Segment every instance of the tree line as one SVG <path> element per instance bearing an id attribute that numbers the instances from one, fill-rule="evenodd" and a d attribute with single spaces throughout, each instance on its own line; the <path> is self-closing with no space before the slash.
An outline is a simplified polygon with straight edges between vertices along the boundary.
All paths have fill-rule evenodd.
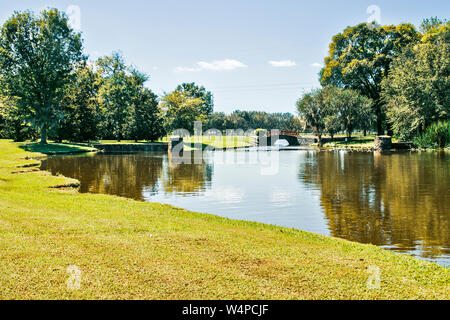
<path id="1" fill-rule="evenodd" d="M 206 129 L 216 129 L 221 131 L 242 129 L 243 131 L 263 129 L 268 130 L 276 129 L 290 131 L 302 132 L 304 128 L 302 124 L 297 117 L 290 113 L 270 113 L 262 111 L 246 111 L 236 110 L 228 115 L 222 112 L 215 112 L 211 114 L 205 122 L 203 126 Z"/>
<path id="2" fill-rule="evenodd" d="M 395 136 L 403 140 L 414 140 L 419 146 L 429 146 L 433 144 L 442 147 L 450 143 L 450 80 L 449 76 L 450 66 L 450 23 L 437 18 L 425 19 L 418 30 L 411 24 L 389 25 L 385 26 L 363 23 L 353 27 L 348 27 L 341 33 L 334 36 L 329 47 L 329 54 L 325 59 L 325 64 L 319 75 L 322 88 L 305 93 L 296 104 L 301 120 L 320 138 L 324 134 L 334 135 L 337 131 L 345 131 L 349 137 L 355 129 L 367 131 L 374 127 L 379 135 L 387 134 Z"/>
<path id="3" fill-rule="evenodd" d="M 193 83 L 186 83 L 179 86 L 171 93 L 167 93 L 161 99 L 144 85 L 150 77 L 133 66 L 127 65 L 120 53 L 114 53 L 110 56 L 101 57 L 94 63 L 89 62 L 83 51 L 83 41 L 80 34 L 75 32 L 69 25 L 67 16 L 56 9 L 49 9 L 37 14 L 28 11 L 14 13 L 11 18 L 4 23 L 0 31 L 0 133 L 2 137 L 12 138 L 17 141 L 39 138 L 44 145 L 50 139 L 57 141 L 67 140 L 80 142 L 101 139 L 128 139 L 153 141 L 162 137 L 167 132 L 179 126 L 192 125 L 194 120 L 204 120 L 213 110 L 213 101 L 211 93 Z"/>
<path id="4" fill-rule="evenodd" d="M 213 93 L 194 83 L 183 83 L 170 93 L 166 93 L 160 98 L 144 85 L 150 78 L 135 67 L 127 64 L 121 54 L 117 52 L 91 63 L 83 52 L 83 41 L 80 34 L 71 30 L 66 15 L 55 9 L 50 9 L 37 14 L 28 11 L 15 13 L 9 20 L 4 23 L 0 31 L 0 137 L 12 138 L 17 141 L 40 138 L 42 143 L 47 143 L 48 139 L 60 142 L 64 140 L 80 142 L 104 139 L 127 139 L 155 141 L 175 129 L 182 128 L 192 132 L 195 121 L 201 121 L 206 129 L 216 129 L 223 131 L 230 129 L 270 129 L 277 128 L 285 130 L 301 129 L 298 119 L 291 113 L 272 113 L 253 111 L 235 111 L 229 115 L 214 111 Z"/>
<path id="5" fill-rule="evenodd" d="M 450 127 L 449 123 L 450 105 L 449 55 L 450 23 L 436 18 L 426 19 L 417 30 L 412 24 L 382 26 L 364 23 L 348 28 L 333 37 L 324 67 L 318 75 L 322 87 L 305 93 L 297 102 L 298 117 L 288 113 L 269 113 L 258 111 L 235 111 L 229 114 L 214 111 L 213 93 L 194 83 L 184 83 L 159 97 L 145 86 L 150 77 L 130 64 L 117 52 L 90 62 L 84 52 L 82 36 L 70 27 L 67 16 L 56 9 L 49 9 L 36 14 L 30 11 L 16 12 L 0 28 L 0 137 L 12 138 L 17 141 L 40 138 L 41 142 L 66 140 L 79 142 L 103 139 L 127 139 L 155 141 L 179 127 L 193 132 L 194 121 L 202 121 L 205 130 L 214 128 L 223 131 L 230 129 L 276 129 L 301 132 L 313 132 L 321 139 L 325 133 L 331 136 L 344 131 L 349 138 L 357 130 L 365 132 L 375 130 L 380 135 L 387 133 L 405 140 L 413 139 L 420 145 L 447 145 L 450 140 Z"/>

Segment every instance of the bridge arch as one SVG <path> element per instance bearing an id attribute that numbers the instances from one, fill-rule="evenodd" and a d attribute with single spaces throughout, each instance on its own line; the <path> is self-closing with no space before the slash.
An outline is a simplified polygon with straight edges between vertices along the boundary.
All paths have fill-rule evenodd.
<path id="1" fill-rule="evenodd" d="M 268 146 L 274 146 L 277 141 L 282 140 L 286 140 L 289 144 L 289 146 L 300 146 L 299 137 L 297 133 L 293 132 L 284 131 L 280 131 L 278 135 L 274 132 L 268 132 L 266 135 L 258 137 L 258 145 L 261 146 L 267 145 Z"/>

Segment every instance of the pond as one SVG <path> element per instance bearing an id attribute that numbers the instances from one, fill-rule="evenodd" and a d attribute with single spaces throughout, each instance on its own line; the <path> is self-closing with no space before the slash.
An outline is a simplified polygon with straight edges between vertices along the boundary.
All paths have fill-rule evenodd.
<path id="1" fill-rule="evenodd" d="M 190 210 L 218 215 L 234 219 L 254 221 L 289 227 L 364 243 L 370 243 L 401 253 L 409 254 L 450 267 L 450 154 L 445 152 L 429 152 L 419 153 L 409 152 L 384 155 L 368 152 L 301 150 L 285 151 L 217 151 L 207 152 L 190 163 L 179 163 L 166 153 L 109 154 L 100 153 L 77 156 L 51 157 L 42 162 L 42 169 L 81 180 L 81 192 L 112 194 L 150 202 L 165 203 Z"/>

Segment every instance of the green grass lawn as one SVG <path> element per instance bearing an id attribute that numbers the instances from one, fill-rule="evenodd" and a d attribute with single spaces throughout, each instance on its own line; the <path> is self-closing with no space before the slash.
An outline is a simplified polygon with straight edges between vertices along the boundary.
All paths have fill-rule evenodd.
<path id="1" fill-rule="evenodd" d="M 73 180 L 40 171 L 35 167 L 39 162 L 36 158 L 43 155 L 24 150 L 23 145 L 0 139 L 0 299 L 449 299 L 450 270 L 437 265 L 375 247 L 290 229 L 249 222 L 234 221 L 211 215 L 191 212 L 166 205 L 141 202 L 101 194 L 81 194 L 69 186 L 75 184 Z M 378 266 L 381 272 L 381 284 L 379 289 L 367 288 L 370 266 Z M 77 290 L 66 286 L 71 277 L 67 271 L 69 266 L 76 266 L 81 272 L 80 286 Z"/>
<path id="2" fill-rule="evenodd" d="M 248 147 L 254 145 L 255 138 L 247 136 L 205 136 L 201 137 L 193 137 L 185 138 L 184 141 L 188 150 L 189 148 L 196 149 L 196 143 L 201 145 L 203 149 L 209 148 L 220 149 L 227 149 Z"/>
<path id="3" fill-rule="evenodd" d="M 196 137 L 193 136 L 189 137 L 185 137 L 184 142 L 186 146 L 186 150 L 196 149 L 195 148 L 194 144 L 197 143 L 201 144 L 202 148 L 212 147 L 216 149 L 233 148 L 248 147 L 252 145 L 254 141 L 254 137 L 242 136 L 234 136 L 230 137 L 224 136 L 210 136 Z M 97 143 L 106 144 L 134 144 L 151 143 L 145 141 L 123 140 L 119 142 L 114 140 L 102 140 Z M 164 137 L 157 142 L 152 142 L 153 144 L 166 143 L 168 142 L 168 137 Z"/>
<path id="4" fill-rule="evenodd" d="M 68 142 L 62 143 L 51 143 L 44 145 L 37 142 L 20 143 L 20 148 L 30 152 L 47 154 L 48 155 L 52 155 L 64 153 L 68 154 L 71 153 L 79 153 L 96 151 L 96 149 L 90 146 L 97 144 L 167 144 L 168 138 L 166 137 L 156 142 L 125 140 L 118 141 L 114 140 L 101 140 L 97 142 L 83 143 Z M 184 138 L 185 146 L 185 150 L 192 150 L 196 148 L 195 143 L 199 143 L 203 149 L 210 147 L 217 149 L 247 147 L 252 145 L 254 141 L 254 137 L 242 136 L 235 136 L 229 137 L 225 136 L 221 137 L 217 136 L 204 136 L 201 138 L 191 136 L 193 137 Z"/>

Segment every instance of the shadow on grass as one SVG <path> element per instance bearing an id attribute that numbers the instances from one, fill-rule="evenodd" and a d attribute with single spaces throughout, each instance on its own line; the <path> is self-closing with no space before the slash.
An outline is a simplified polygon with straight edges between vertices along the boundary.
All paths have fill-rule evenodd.
<path id="1" fill-rule="evenodd" d="M 98 141 L 90 142 L 90 145 L 101 144 L 106 144 L 110 145 L 115 144 L 126 144 L 133 145 L 131 144 L 146 145 L 162 145 L 167 144 L 167 142 L 155 141 L 144 141 L 124 140 L 120 141 L 112 140 L 102 140 Z"/>
<path id="2" fill-rule="evenodd" d="M 18 147 L 28 152 L 48 154 L 61 154 L 80 153 L 89 152 L 93 150 L 83 146 L 71 145 L 55 143 L 43 144 L 37 143 L 24 143 Z"/>

